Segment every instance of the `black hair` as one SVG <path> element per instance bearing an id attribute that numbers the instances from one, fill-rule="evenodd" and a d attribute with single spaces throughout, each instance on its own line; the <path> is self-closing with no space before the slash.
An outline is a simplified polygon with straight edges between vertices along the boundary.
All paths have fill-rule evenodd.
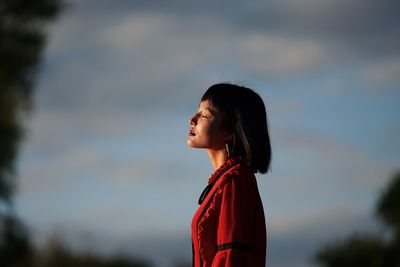
<path id="1" fill-rule="evenodd" d="M 265 106 L 261 97 L 251 89 L 246 87 L 228 83 L 218 83 L 209 87 L 202 97 L 200 101 L 210 101 L 212 105 L 222 113 L 223 119 L 223 127 L 233 134 L 232 142 L 228 144 L 229 156 L 245 156 L 248 165 L 254 173 L 265 173 L 270 169 L 270 165 L 272 154 L 268 128 L 267 116 Z"/>

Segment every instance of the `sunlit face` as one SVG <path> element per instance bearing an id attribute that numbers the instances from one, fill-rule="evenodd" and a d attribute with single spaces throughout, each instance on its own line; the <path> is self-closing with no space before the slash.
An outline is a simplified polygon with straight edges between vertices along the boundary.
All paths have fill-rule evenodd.
<path id="1" fill-rule="evenodd" d="M 190 147 L 199 148 L 216 149 L 221 149 L 225 148 L 225 144 L 228 137 L 227 132 L 223 129 L 222 124 L 222 114 L 207 100 L 201 102 L 197 111 L 193 116 L 189 119 L 190 127 L 187 143 Z"/>

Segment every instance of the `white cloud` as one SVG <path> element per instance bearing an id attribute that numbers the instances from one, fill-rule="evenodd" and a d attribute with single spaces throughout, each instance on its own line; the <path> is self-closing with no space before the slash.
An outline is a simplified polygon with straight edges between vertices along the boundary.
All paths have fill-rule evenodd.
<path id="1" fill-rule="evenodd" d="M 51 35 L 44 75 L 39 83 L 39 103 L 50 105 L 54 108 L 59 108 L 55 103 L 70 107 L 92 109 L 98 107 L 118 109 L 129 107 L 130 110 L 142 110 L 155 108 L 166 103 L 176 101 L 182 102 L 182 96 L 188 96 L 195 90 L 200 90 L 195 84 L 201 84 L 208 80 L 210 74 L 215 74 L 217 68 L 223 67 L 220 62 L 226 55 L 226 38 L 232 38 L 232 32 L 219 21 L 214 19 L 194 18 L 186 23 L 182 23 L 175 16 L 159 13 L 144 13 L 132 12 L 112 21 L 91 15 L 87 23 L 82 21 L 82 11 L 72 14 L 54 28 Z M 207 35 L 199 34 L 199 30 L 208 30 Z M 226 34 L 221 37 L 220 32 Z"/>
<path id="2" fill-rule="evenodd" d="M 310 223 L 319 217 L 324 218 L 330 213 L 337 215 L 339 220 L 346 220 L 350 218 L 352 213 L 371 213 L 382 188 L 389 180 L 396 165 L 389 162 L 376 161 L 375 155 L 369 154 L 358 147 L 336 137 L 324 135 L 310 130 L 291 129 L 275 130 L 272 133 L 271 137 L 273 148 L 272 172 L 267 176 L 267 180 L 260 183 L 266 214 L 273 230 L 282 233 L 298 229 Z"/>
<path id="3" fill-rule="evenodd" d="M 298 0 L 294 1 L 272 1 L 275 7 L 281 10 L 285 10 L 287 12 L 292 15 L 297 14 L 297 16 L 314 16 L 328 13 L 330 11 L 340 5 L 342 1 L 333 1 L 303 0 Z"/>
<path id="4" fill-rule="evenodd" d="M 34 150 L 26 149 L 19 175 L 21 177 L 19 186 L 21 194 L 28 198 L 30 197 L 34 198 L 36 195 L 51 194 L 55 192 L 67 192 L 72 190 L 85 180 L 92 184 L 114 186 L 111 190 L 122 190 L 128 187 L 133 188 L 140 183 L 142 187 L 160 177 L 166 167 L 161 164 L 158 159 L 140 158 L 140 151 L 135 152 L 124 151 L 117 139 L 113 140 L 109 140 L 103 139 L 104 149 L 99 144 L 101 138 L 92 140 L 92 144 L 88 141 L 84 143 L 72 142 L 58 146 L 54 143 L 51 150 Z M 111 152 L 113 145 L 117 153 Z M 133 146 L 126 141 L 128 145 Z"/>
<path id="5" fill-rule="evenodd" d="M 111 26 L 104 29 L 100 35 L 100 42 L 103 41 L 108 44 L 111 49 L 118 53 L 121 53 L 128 56 L 132 52 L 139 49 L 146 49 L 146 45 L 155 44 L 162 46 L 163 45 L 159 43 L 160 39 L 170 32 L 173 28 L 173 22 L 170 17 L 163 14 L 151 13 L 146 13 L 133 13 L 129 16 L 124 18 Z"/>
<path id="6" fill-rule="evenodd" d="M 317 180 L 330 177 L 335 176 L 334 180 L 330 181 L 326 180 L 327 185 L 335 184 L 335 186 L 344 188 L 349 187 L 354 189 L 373 190 L 380 186 L 385 179 L 389 179 L 388 175 L 394 166 L 390 165 L 383 165 L 382 162 L 376 162 L 375 155 L 370 154 L 361 148 L 337 137 L 308 130 L 283 129 L 276 132 L 273 136 L 275 143 L 275 148 L 281 151 L 286 151 L 291 154 L 300 162 L 301 169 L 291 169 L 295 172 L 301 172 L 301 176 L 312 175 L 311 171 L 318 172 L 314 174 Z M 332 189 L 328 187 L 328 191 Z M 341 191 L 334 191 L 340 193 Z M 311 188 L 307 185 L 305 186 Z"/>
<path id="7" fill-rule="evenodd" d="M 363 70 L 362 69 L 361 78 L 367 88 L 374 89 L 374 90 L 395 89 L 397 90 L 399 88 L 400 70 L 400 58 L 398 57 L 387 59 L 383 61 L 374 63 L 368 66 Z"/>
<path id="8" fill-rule="evenodd" d="M 240 55 L 240 59 L 242 64 L 247 67 L 249 72 L 254 72 L 267 75 L 273 77 L 278 76 L 286 79 L 292 75 L 312 71 L 319 67 L 329 56 L 329 52 L 323 44 L 311 39 L 307 39 L 279 36 L 267 34 L 249 35 L 242 39 L 238 48 Z"/>

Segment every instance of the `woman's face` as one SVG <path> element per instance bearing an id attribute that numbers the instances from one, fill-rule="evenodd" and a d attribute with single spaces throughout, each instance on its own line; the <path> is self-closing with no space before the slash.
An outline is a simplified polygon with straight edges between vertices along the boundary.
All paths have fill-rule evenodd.
<path id="1" fill-rule="evenodd" d="M 187 143 L 190 147 L 199 148 L 216 149 L 224 149 L 226 141 L 228 136 L 226 130 L 223 129 L 222 124 L 222 114 L 207 100 L 201 102 L 197 111 L 193 116 L 189 119 L 190 127 Z"/>

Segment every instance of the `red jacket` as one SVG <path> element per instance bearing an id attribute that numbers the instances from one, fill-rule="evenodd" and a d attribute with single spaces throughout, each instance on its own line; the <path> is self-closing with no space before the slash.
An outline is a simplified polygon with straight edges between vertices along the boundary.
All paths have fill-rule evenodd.
<path id="1" fill-rule="evenodd" d="M 256 179 L 254 174 L 246 165 L 243 157 L 234 157 L 229 159 L 219 168 L 213 173 L 208 182 L 208 186 L 205 191 L 210 190 L 194 215 L 191 227 L 192 231 L 193 267 L 264 267 L 266 259 L 266 228 L 263 208 L 258 189 Z M 202 196 L 205 196 L 204 190 Z"/>

